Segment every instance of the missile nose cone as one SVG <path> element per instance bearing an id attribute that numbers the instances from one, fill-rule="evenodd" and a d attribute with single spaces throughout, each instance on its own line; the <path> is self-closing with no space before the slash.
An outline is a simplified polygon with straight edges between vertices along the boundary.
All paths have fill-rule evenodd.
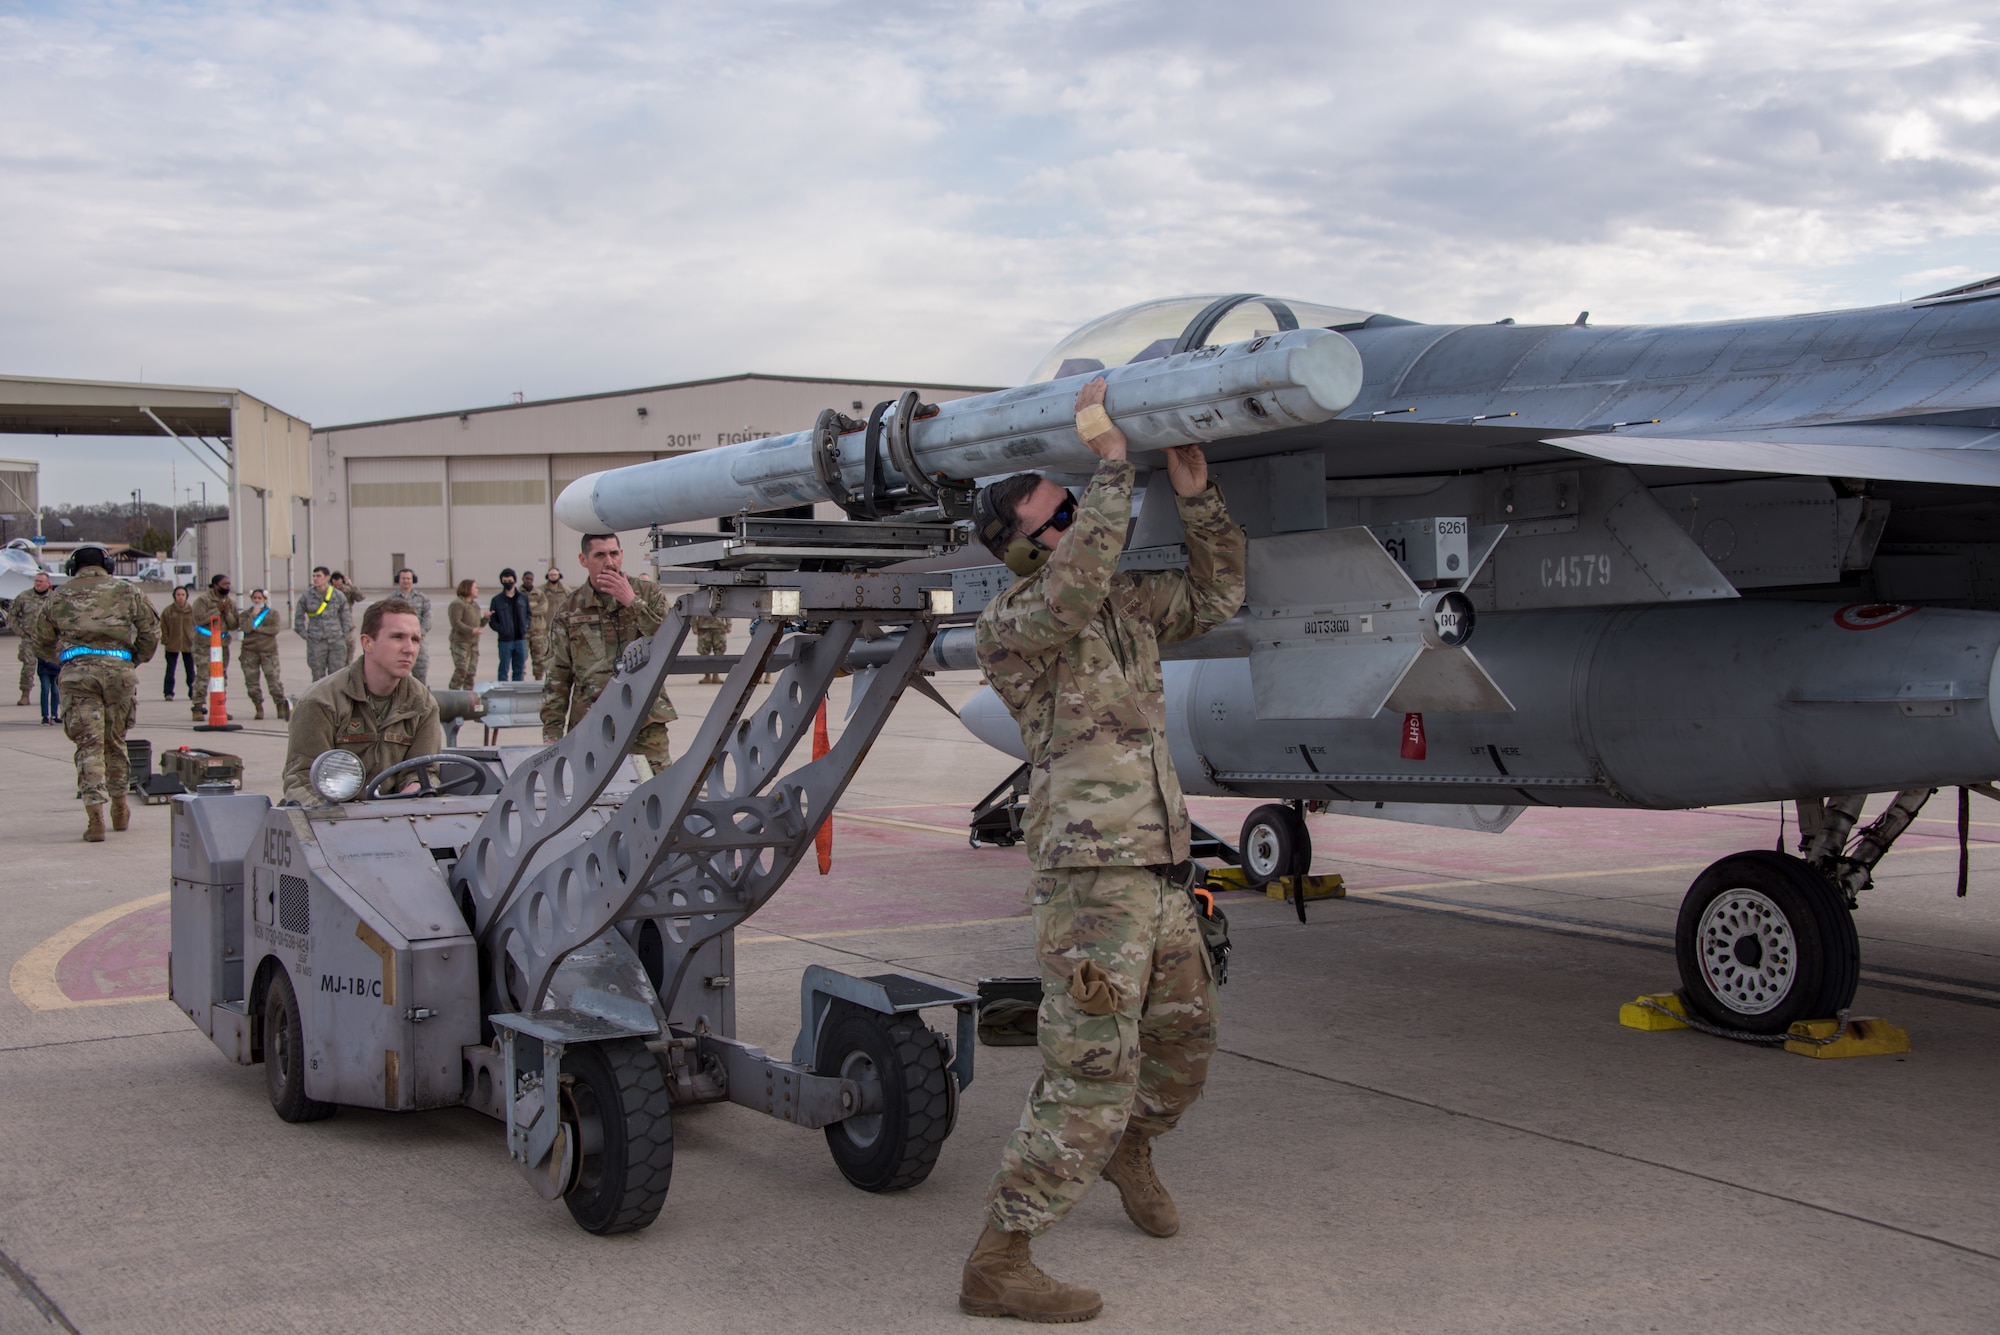
<path id="1" fill-rule="evenodd" d="M 585 475 L 570 483 L 559 495 L 554 506 L 554 515 L 558 522 L 580 533 L 599 533 L 618 526 L 606 524 L 599 519 L 595 506 L 595 492 L 598 481 L 604 474 L 600 471 Z"/>
<path id="2" fill-rule="evenodd" d="M 960 708 L 960 720 L 974 736 L 991 747 L 1019 760 L 1027 760 L 1027 751 L 1015 720 L 990 687 L 983 687 Z"/>
<path id="3" fill-rule="evenodd" d="M 1363 363 L 1358 349 L 1345 336 L 1335 335 L 1305 342 L 1291 349 L 1287 368 L 1293 381 L 1305 389 L 1320 408 L 1336 414 L 1350 406 L 1359 395 L 1363 378 Z"/>

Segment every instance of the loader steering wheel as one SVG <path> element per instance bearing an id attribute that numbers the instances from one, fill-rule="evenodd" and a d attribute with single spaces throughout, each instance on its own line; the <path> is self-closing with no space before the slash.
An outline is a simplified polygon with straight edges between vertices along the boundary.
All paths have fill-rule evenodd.
<path id="1" fill-rule="evenodd" d="M 359 800 L 368 801 L 393 799 L 401 797 L 476 796 L 498 793 L 504 785 L 503 776 L 484 760 L 461 752 L 410 757 L 382 771 L 364 786 Z M 414 775 L 418 788 L 409 792 L 399 791 Z M 434 780 L 430 771 L 434 765 L 439 773 Z"/>

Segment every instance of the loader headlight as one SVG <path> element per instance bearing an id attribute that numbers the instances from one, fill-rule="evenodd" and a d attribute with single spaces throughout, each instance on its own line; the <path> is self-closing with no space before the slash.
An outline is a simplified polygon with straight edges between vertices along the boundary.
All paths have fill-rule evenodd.
<path id="1" fill-rule="evenodd" d="M 333 803 L 344 803 L 352 799 L 361 791 L 366 779 L 366 772 L 359 758 L 347 750 L 335 749 L 323 753 L 313 762 L 309 772 L 309 784 L 326 801 Z"/>

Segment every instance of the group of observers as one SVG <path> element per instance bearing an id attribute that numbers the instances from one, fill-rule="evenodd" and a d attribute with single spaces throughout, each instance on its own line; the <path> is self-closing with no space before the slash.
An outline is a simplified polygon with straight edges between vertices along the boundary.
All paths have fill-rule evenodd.
<path id="1" fill-rule="evenodd" d="M 450 689 L 473 688 L 480 633 L 490 625 L 501 639 L 501 680 L 524 680 L 524 660 L 531 656 L 536 678 L 544 681 L 541 717 L 544 741 L 556 742 L 585 715 L 614 675 L 619 658 L 634 641 L 654 633 L 666 619 L 669 604 L 658 583 L 624 575 L 621 543 L 615 534 L 585 535 L 579 557 L 587 581 L 574 594 L 565 588 L 560 570 L 551 566 L 542 585 L 510 568 L 501 571 L 501 591 L 482 609 L 475 579 L 461 580 L 448 610 L 454 670 Z M 313 760 L 330 749 L 345 749 L 359 757 L 371 782 L 396 764 L 441 749 L 440 709 L 422 679 L 422 638 L 429 621 L 429 601 L 416 594 L 412 572 L 399 572 L 399 588 L 367 608 L 360 636 L 361 657 L 306 693 L 293 720 L 285 772 L 286 795 L 303 803 L 315 800 L 309 776 Z M 632 748 L 651 774 L 671 762 L 666 725 L 677 716 L 664 693 L 655 700 Z M 335 603 L 322 592 L 314 596 L 324 616 L 339 616 Z"/>
<path id="2" fill-rule="evenodd" d="M 500 590 L 482 607 L 476 580 L 461 580 L 447 609 L 453 690 L 474 688 L 482 632 L 490 627 L 499 639 L 499 681 L 525 681 L 529 670 L 546 685 L 542 716 L 545 741 L 558 739 L 586 712 L 615 670 L 616 659 L 631 642 L 652 633 L 665 618 L 668 603 L 657 583 L 624 575 L 620 540 L 612 533 L 585 537 L 580 557 L 588 583 L 572 595 L 559 568 L 551 566 L 538 587 L 533 572 L 500 571 Z M 314 688 L 300 700 L 343 697 L 378 714 L 391 707 L 384 690 L 398 697 L 393 714 L 427 715 L 435 727 L 435 703 L 422 707 L 429 697 L 425 635 L 431 628 L 433 605 L 408 567 L 397 571 L 396 586 L 361 612 L 365 594 L 341 572 L 319 565 L 292 609 L 292 628 L 305 642 Z M 247 605 L 238 605 L 228 574 L 216 574 L 200 592 L 194 585 L 175 587 L 163 612 L 144 607 L 166 661 L 160 690 L 169 702 L 182 684 L 198 722 L 208 709 L 209 662 L 219 659 L 226 679 L 232 657 L 239 661 L 256 720 L 264 720 L 267 689 L 280 720 L 292 720 L 295 707 L 283 684 L 276 641 L 282 618 L 264 589 L 251 589 Z M 31 650 L 38 609 L 56 590 L 46 575 L 12 604 L 9 617 L 21 634 L 21 705 L 39 679 L 45 723 L 60 721 L 59 664 L 37 662 Z M 665 724 L 675 717 L 671 703 L 661 696 L 634 748 L 657 769 L 669 761 Z M 705 617 L 699 631 L 702 653 L 720 653 L 728 623 Z M 316 706 L 305 752 L 317 754 L 320 731 L 338 722 Z M 147 653 L 124 658 L 132 668 L 151 655 Z M 401 687 L 407 678 L 419 695 Z"/>
<path id="3" fill-rule="evenodd" d="M 163 699 L 174 700 L 177 674 L 184 682 L 194 716 L 205 714 L 211 642 L 219 629 L 223 671 L 226 678 L 232 655 L 239 659 L 257 719 L 264 719 L 264 694 L 267 686 L 280 719 L 289 718 L 290 704 L 280 673 L 277 642 L 280 619 L 270 607 L 265 589 L 252 589 L 247 607 L 239 607 L 232 596 L 229 575 L 213 575 L 208 588 L 196 596 L 193 584 L 174 588 L 171 604 L 160 613 L 161 650 L 165 659 Z"/>
<path id="4" fill-rule="evenodd" d="M 543 584 L 537 587 L 533 570 L 518 573 L 510 566 L 499 571 L 501 589 L 482 609 L 476 579 L 461 579 L 456 588 L 457 596 L 449 607 L 450 645 L 454 668 L 449 689 L 471 689 L 476 679 L 482 629 L 491 628 L 498 638 L 499 666 L 496 681 L 524 681 L 531 664 L 534 680 L 545 679 L 550 621 L 568 594 L 560 567 L 550 566 Z"/>
<path id="5" fill-rule="evenodd" d="M 280 720 L 289 718 L 290 706 L 279 672 L 276 639 L 279 624 L 264 589 L 251 590 L 249 606 L 240 608 L 232 597 L 230 576 L 218 573 L 198 595 L 194 584 L 174 588 L 171 603 L 160 615 L 162 650 L 166 659 L 162 698 L 173 701 L 178 676 L 197 715 L 205 710 L 211 626 L 219 622 L 225 675 L 232 655 L 240 658 L 256 719 L 264 718 L 264 687 L 270 688 Z M 481 631 L 490 627 L 499 638 L 499 681 L 525 681 L 530 667 L 536 681 L 546 676 L 548 622 L 568 593 L 560 568 L 551 567 L 539 588 L 532 570 L 518 575 L 511 566 L 500 571 L 501 590 L 482 608 L 477 581 L 464 578 L 448 608 L 449 641 L 453 665 L 448 689 L 472 690 L 477 674 Z M 354 661 L 364 592 L 341 572 L 318 565 L 293 611 L 292 629 L 305 640 L 311 677 L 316 682 Z M 409 567 L 397 571 L 395 588 L 386 595 L 409 604 L 426 636 L 432 627 L 433 606 Z M 55 671 L 31 673 L 31 659 L 23 652 L 22 703 L 27 703 L 34 678 L 41 678 L 45 719 L 59 715 Z M 428 684 L 428 653 L 421 640 L 412 675 L 421 684 Z M 21 607 L 30 612 L 37 600 L 28 597 Z"/>

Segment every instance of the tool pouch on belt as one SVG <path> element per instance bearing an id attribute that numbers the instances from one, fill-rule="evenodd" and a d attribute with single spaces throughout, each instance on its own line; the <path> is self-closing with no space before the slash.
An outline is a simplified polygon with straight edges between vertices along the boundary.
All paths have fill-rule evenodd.
<path id="1" fill-rule="evenodd" d="M 1215 903 L 1214 893 L 1203 883 L 1191 883 L 1188 888 L 1197 925 L 1213 962 L 1215 978 L 1218 985 L 1226 984 L 1228 958 L 1232 948 L 1226 915 Z"/>
<path id="2" fill-rule="evenodd" d="M 1199 930 L 1212 962 L 1215 979 L 1218 985 L 1227 982 L 1227 961 L 1231 948 L 1226 914 L 1215 904 L 1214 893 L 1206 886 L 1204 870 L 1191 859 L 1180 863 L 1156 865 L 1148 868 L 1188 892 Z"/>
<path id="3" fill-rule="evenodd" d="M 1232 948 L 1226 915 L 1214 902 L 1213 893 L 1205 887 L 1191 887 L 1189 892 L 1194 904 L 1196 921 L 1213 963 L 1216 982 L 1220 985 L 1226 983 L 1228 958 Z"/>

